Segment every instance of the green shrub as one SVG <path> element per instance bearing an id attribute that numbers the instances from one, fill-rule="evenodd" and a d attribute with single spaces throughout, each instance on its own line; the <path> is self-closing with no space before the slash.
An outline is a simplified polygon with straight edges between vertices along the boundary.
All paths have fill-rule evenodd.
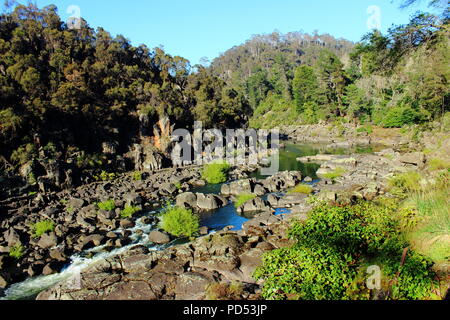
<path id="1" fill-rule="evenodd" d="M 340 207 L 320 203 L 311 211 L 308 221 L 294 223 L 289 232 L 290 238 L 298 241 L 293 247 L 276 250 L 265 254 L 263 258 L 263 265 L 255 271 L 254 278 L 265 280 L 262 293 L 264 298 L 278 300 L 292 298 L 312 300 L 330 300 L 353 299 L 355 291 L 364 291 L 366 283 L 360 283 L 360 290 L 356 290 L 358 269 L 375 261 L 381 268 L 383 272 L 385 291 L 391 299 L 421 299 L 431 296 L 434 281 L 430 261 L 410 249 L 404 265 L 401 265 L 403 249 L 410 246 L 401 235 L 398 222 L 393 218 L 398 207 L 392 202 L 378 204 L 366 202 L 355 205 Z"/>
<path id="2" fill-rule="evenodd" d="M 430 170 L 435 171 L 443 170 L 448 169 L 450 168 L 450 162 L 434 158 L 436 159 L 431 159 L 429 162 L 429 166 Z"/>
<path id="3" fill-rule="evenodd" d="M 97 206 L 100 210 L 111 211 L 115 210 L 116 207 L 115 202 L 114 200 L 106 200 L 106 201 L 98 203 L 97 202 Z"/>
<path id="4" fill-rule="evenodd" d="M 168 206 L 164 211 L 161 217 L 160 227 L 167 232 L 172 235 L 178 237 L 188 237 L 190 238 L 198 234 L 199 229 L 200 225 L 200 219 L 198 215 L 194 214 L 191 210 L 179 207 L 173 206 Z"/>
<path id="5" fill-rule="evenodd" d="M 133 172 L 132 177 L 134 181 L 141 181 L 142 179 L 142 172 L 138 171 L 134 171 L 136 172 Z"/>
<path id="6" fill-rule="evenodd" d="M 412 124 L 416 123 L 420 121 L 420 114 L 412 108 L 408 107 L 396 107 L 389 110 L 388 111 L 383 120 L 383 126 L 387 128 L 400 128 L 406 125 Z"/>
<path id="7" fill-rule="evenodd" d="M 11 247 L 9 252 L 9 256 L 13 258 L 18 260 L 22 258 L 24 256 L 25 252 L 25 248 L 22 244 L 18 243 Z"/>
<path id="8" fill-rule="evenodd" d="M 36 147 L 32 144 L 27 144 L 21 146 L 16 150 L 12 152 L 11 159 L 12 161 L 20 166 L 21 165 L 23 165 L 36 157 L 37 157 L 37 151 Z"/>
<path id="9" fill-rule="evenodd" d="M 114 173 L 109 173 L 105 171 L 102 171 L 99 176 L 95 176 L 95 179 L 98 181 L 111 181 L 113 180 L 118 176 Z"/>
<path id="10" fill-rule="evenodd" d="M 255 199 L 257 195 L 251 194 L 243 193 L 245 194 L 239 194 L 235 202 L 235 207 L 238 208 L 240 207 L 249 201 Z"/>
<path id="11" fill-rule="evenodd" d="M 309 194 L 313 193 L 313 189 L 312 186 L 305 184 L 299 184 L 293 189 L 288 192 L 290 194 L 300 193 L 303 194 Z"/>
<path id="12" fill-rule="evenodd" d="M 422 190 L 420 183 L 422 176 L 416 171 L 411 171 L 396 175 L 389 180 L 389 185 L 391 188 L 390 192 L 398 196 L 405 194 L 405 193 L 418 192 Z"/>
<path id="13" fill-rule="evenodd" d="M 324 178 L 332 180 L 335 180 L 343 176 L 346 172 L 346 170 L 342 168 L 336 168 L 336 169 L 330 172 L 323 175 Z"/>
<path id="14" fill-rule="evenodd" d="M 173 185 L 178 189 L 176 190 L 181 190 L 182 189 L 182 185 L 181 182 L 178 182 Z"/>
<path id="15" fill-rule="evenodd" d="M 207 164 L 204 168 L 202 174 L 202 178 L 211 184 L 218 184 L 223 183 L 227 181 L 228 173 L 230 169 L 230 165 L 224 162 L 214 162 L 216 163 Z"/>
<path id="16" fill-rule="evenodd" d="M 32 234 L 34 238 L 38 238 L 42 236 L 44 234 L 48 232 L 53 232 L 55 228 L 55 223 L 51 220 L 45 220 L 37 222 L 31 226 Z"/>
<path id="17" fill-rule="evenodd" d="M 357 130 L 358 133 L 367 132 L 365 133 L 372 134 L 373 132 L 373 127 L 369 125 L 364 126 L 360 127 Z"/>
<path id="18" fill-rule="evenodd" d="M 125 206 L 125 208 L 121 211 L 121 215 L 120 215 L 122 219 L 124 219 L 131 218 L 134 214 L 138 213 L 141 209 L 139 207 L 129 206 Z"/>

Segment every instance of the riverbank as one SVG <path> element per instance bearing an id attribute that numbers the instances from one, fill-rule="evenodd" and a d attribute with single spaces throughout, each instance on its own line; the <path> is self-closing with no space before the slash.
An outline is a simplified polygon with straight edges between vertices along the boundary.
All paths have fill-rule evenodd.
<path id="1" fill-rule="evenodd" d="M 68 279 L 39 295 L 39 299 L 160 299 L 208 299 L 206 287 L 223 286 L 231 282 L 239 283 L 243 290 L 240 297 L 244 299 L 259 299 L 261 285 L 252 278 L 253 271 L 261 264 L 261 257 L 265 252 L 292 245 L 286 234 L 291 219 L 307 219 L 307 213 L 311 208 L 304 194 L 289 194 L 285 192 L 302 182 L 312 186 L 314 197 L 334 203 L 346 204 L 361 199 L 369 201 L 389 193 L 389 179 L 396 174 L 413 170 L 421 170 L 437 155 L 441 155 L 442 147 L 426 154 L 419 151 L 413 152 L 389 148 L 373 154 L 323 155 L 298 159 L 300 164 L 319 163 L 317 174 L 322 180 L 313 182 L 311 178 L 298 172 L 283 173 L 266 179 L 242 179 L 223 186 L 219 195 L 210 195 L 201 193 L 189 194 L 185 192 L 206 183 L 201 180 L 199 168 L 181 169 L 172 169 L 146 176 L 135 182 L 130 175 L 111 182 L 103 182 L 81 187 L 74 191 L 61 193 L 62 197 L 49 200 L 58 209 L 49 217 L 57 220 L 59 228 L 55 228 L 56 244 L 51 247 L 37 249 L 45 258 L 23 265 L 22 272 L 29 272 L 31 264 L 47 270 L 45 263 L 50 264 L 57 251 L 65 253 L 65 264 L 69 263 L 69 257 L 92 246 L 104 246 L 113 249 L 124 248 L 123 252 L 98 260 L 81 272 L 81 286 L 75 290 Z M 146 212 L 164 203 L 163 198 L 173 198 L 178 204 L 204 211 L 215 210 L 234 201 L 236 196 L 243 193 L 254 194 L 255 198 L 245 203 L 238 210 L 243 213 L 255 211 L 264 212 L 244 224 L 242 230 L 236 231 L 223 230 L 186 244 L 159 251 L 142 245 L 132 246 L 129 229 L 135 227 L 136 219 L 120 219 L 120 210 L 128 204 L 140 206 Z M 94 210 L 91 203 L 111 198 L 117 199 L 117 214 L 104 219 L 97 215 L 96 220 L 89 218 L 88 209 Z M 233 173 L 234 179 L 245 177 L 256 168 L 241 168 Z M 67 236 L 57 235 L 56 231 L 69 225 L 74 233 Z M 276 208 L 288 209 L 290 214 L 275 215 Z M 73 199 L 83 199 L 82 205 L 70 211 L 67 206 L 82 202 Z M 154 225 L 157 221 L 145 216 L 145 224 Z M 17 232 L 27 224 L 19 219 L 19 228 L 12 228 Z M 114 239 L 110 229 L 123 227 L 121 232 L 114 232 Z M 66 246 L 71 238 L 77 246 Z M 196 291 L 186 288 L 194 282 Z M 48 274 L 59 272 L 57 267 Z M 107 219 L 112 225 L 104 224 Z M 171 240 L 166 238 L 163 244 Z"/>

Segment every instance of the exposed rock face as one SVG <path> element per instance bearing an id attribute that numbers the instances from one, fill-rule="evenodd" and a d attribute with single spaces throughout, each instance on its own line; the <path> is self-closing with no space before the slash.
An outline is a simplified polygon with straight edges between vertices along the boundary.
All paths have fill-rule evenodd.
<path id="1" fill-rule="evenodd" d="M 147 142 L 142 144 L 135 144 L 132 153 L 132 157 L 134 161 L 135 166 L 135 170 L 140 171 L 145 171 L 145 172 L 158 170 L 162 169 L 164 159 L 162 155 L 157 151 L 154 148 L 147 139 Z"/>
<path id="2" fill-rule="evenodd" d="M 415 153 L 410 153 L 404 154 L 399 157 L 399 161 L 402 163 L 407 164 L 411 164 L 421 168 L 425 165 L 426 159 L 424 153 L 420 152 L 413 152 Z"/>
<path id="3" fill-rule="evenodd" d="M 165 197 L 175 196 L 179 192 L 178 188 L 173 187 L 173 183 L 180 183 L 182 189 L 189 190 L 200 178 L 199 169 L 193 168 L 184 169 L 170 169 L 149 175 L 143 174 L 141 181 L 135 181 L 131 175 L 124 175 L 113 181 L 98 182 L 57 193 L 26 195 L 5 200 L 0 200 L 0 206 L 5 209 L 5 213 L 0 220 L 0 258 L 7 257 L 4 261 L 0 274 L 9 284 L 22 281 L 29 276 L 38 276 L 44 273 L 49 274 L 60 270 L 58 263 L 67 263 L 68 257 L 83 250 L 104 244 L 109 249 L 121 247 L 130 243 L 129 231 L 125 230 L 121 234 L 112 232 L 121 227 L 126 229 L 135 227 L 135 219 L 121 219 L 121 212 L 126 205 L 141 206 L 143 210 L 150 211 Z M 50 219 L 55 223 L 55 229 L 53 233 L 43 235 L 38 239 L 32 238 L 30 227 L 34 222 Z M 11 247 L 20 242 L 25 248 L 25 256 L 20 260 L 10 259 L 8 255 Z M 109 211 L 99 209 L 95 203 L 110 199 L 115 200 L 116 209 Z M 144 223 L 153 224 L 155 219 L 149 216 Z M 165 183 L 171 187 L 163 188 Z"/>
<path id="4" fill-rule="evenodd" d="M 368 136 L 367 132 L 357 132 L 357 126 L 350 124 L 344 124 L 340 127 L 332 125 L 322 124 L 316 124 L 314 125 L 288 126 L 280 128 L 282 133 L 292 140 L 298 142 L 306 142 L 330 144 L 329 148 L 344 147 L 352 147 L 358 145 L 367 145 L 372 143 L 372 139 Z"/>
<path id="5" fill-rule="evenodd" d="M 137 299 L 154 300 L 196 300 L 205 299 L 207 286 L 211 283 L 237 281 L 256 285 L 252 275 L 254 271 L 262 262 L 261 257 L 264 252 L 277 248 L 276 243 L 281 244 L 279 237 L 272 237 L 272 243 L 238 233 L 230 232 L 223 232 L 198 239 L 190 244 L 182 245 L 158 252 L 149 252 L 147 248 L 138 246 L 117 257 L 101 261 L 81 273 L 79 287 L 73 287 L 74 281 L 70 279 L 55 286 L 39 294 L 37 300 L 133 300 Z M 260 226 L 270 221 L 270 217 L 261 218 Z M 246 294 L 253 298 L 257 298 L 253 291 Z M 278 224 L 281 218 L 272 219 Z"/>

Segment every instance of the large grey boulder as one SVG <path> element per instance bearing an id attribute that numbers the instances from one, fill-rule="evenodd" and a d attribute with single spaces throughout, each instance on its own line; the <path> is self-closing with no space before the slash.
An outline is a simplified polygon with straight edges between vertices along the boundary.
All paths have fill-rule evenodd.
<path id="1" fill-rule="evenodd" d="M 17 233 L 15 229 L 11 227 L 5 233 L 4 231 L 3 237 L 10 247 L 15 245 L 19 243 L 21 243 L 19 234 Z"/>
<path id="2" fill-rule="evenodd" d="M 267 202 L 260 198 L 256 198 L 251 200 L 250 200 L 243 204 L 241 207 L 237 208 L 237 212 L 243 214 L 241 213 L 253 212 L 270 211 L 271 209 Z"/>
<path id="3" fill-rule="evenodd" d="M 180 194 L 176 198 L 176 205 L 180 207 L 189 208 L 193 208 L 196 206 L 197 202 L 197 197 L 194 193 L 188 192 Z"/>
<path id="4" fill-rule="evenodd" d="M 72 198 L 68 201 L 67 206 L 69 208 L 76 209 L 80 209 L 85 205 L 85 201 L 82 199 L 76 198 Z"/>
<path id="5" fill-rule="evenodd" d="M 157 244 L 166 244 L 170 242 L 171 241 L 170 236 L 165 233 L 158 231 L 152 231 L 149 235 L 149 240 L 154 243 Z"/>
<path id="6" fill-rule="evenodd" d="M 46 249 L 54 247 L 57 245 L 57 237 L 55 233 L 53 232 L 51 233 L 46 233 L 41 236 L 37 244 L 40 248 Z"/>
<path id="7" fill-rule="evenodd" d="M 424 163 L 425 165 L 426 158 L 423 152 L 415 152 L 413 153 L 409 153 L 401 155 L 399 159 L 400 161 L 401 162 L 405 164 L 410 164 L 415 165 L 419 167 L 423 167 Z"/>

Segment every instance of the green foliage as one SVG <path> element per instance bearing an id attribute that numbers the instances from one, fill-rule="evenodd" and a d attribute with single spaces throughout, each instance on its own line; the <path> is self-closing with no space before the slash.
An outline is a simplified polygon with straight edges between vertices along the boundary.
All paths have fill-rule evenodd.
<path id="1" fill-rule="evenodd" d="M 228 178 L 228 173 L 231 168 L 232 167 L 228 164 L 224 162 L 213 162 L 215 163 L 208 164 L 204 166 L 202 173 L 202 179 L 206 180 L 209 184 L 218 184 L 226 182 Z"/>
<path id="2" fill-rule="evenodd" d="M 255 271 L 255 278 L 265 280 L 263 291 L 263 298 L 277 300 L 291 298 L 314 300 L 323 299 L 330 300 L 353 299 L 358 268 L 373 261 L 382 266 L 384 281 L 391 299 L 422 299 L 430 296 L 434 280 L 431 264 L 427 259 L 410 250 L 403 266 L 401 264 L 403 249 L 409 246 L 400 233 L 398 222 L 392 217 L 397 208 L 394 204 L 378 204 L 363 202 L 353 206 L 338 207 L 321 203 L 311 212 L 307 221 L 294 223 L 288 235 L 298 242 L 292 247 L 273 251 L 264 255 L 263 266 Z"/>
<path id="3" fill-rule="evenodd" d="M 132 177 L 134 181 L 141 181 L 142 179 L 142 172 L 138 171 L 134 171 L 136 172 L 133 172 Z"/>
<path id="4" fill-rule="evenodd" d="M 316 95 L 317 95 L 319 85 L 317 77 L 313 68 L 305 65 L 301 65 L 295 72 L 295 76 L 293 80 L 292 89 L 298 113 L 302 113 L 305 109 L 304 105 L 308 102 L 315 102 L 317 99 Z"/>
<path id="5" fill-rule="evenodd" d="M 101 210 L 110 211 L 116 210 L 114 209 L 116 208 L 115 201 L 111 199 L 101 202 L 97 203 L 97 207 Z"/>
<path id="6" fill-rule="evenodd" d="M 235 207 L 238 208 L 240 207 L 249 201 L 255 199 L 256 197 L 257 196 L 253 194 L 249 194 L 245 193 L 246 194 L 239 194 L 236 199 L 235 202 Z"/>
<path id="7" fill-rule="evenodd" d="M 367 125 L 365 126 L 359 127 L 357 130 L 358 133 L 362 133 L 365 132 L 369 134 L 372 134 L 373 132 L 373 127 L 371 125 Z"/>
<path id="8" fill-rule="evenodd" d="M 77 157 L 76 162 L 77 167 L 82 168 L 94 168 L 101 167 L 106 161 L 105 157 L 103 155 L 97 154 L 90 154 L 82 153 L 81 155 Z"/>
<path id="9" fill-rule="evenodd" d="M 346 170 L 342 168 L 339 167 L 334 170 L 323 175 L 324 178 L 332 180 L 335 180 L 343 176 L 346 172 Z"/>
<path id="10" fill-rule="evenodd" d="M 43 220 L 33 224 L 31 227 L 32 235 L 35 238 L 39 238 L 44 234 L 49 232 L 53 232 L 55 228 L 55 223 L 51 220 Z"/>
<path id="11" fill-rule="evenodd" d="M 13 151 L 13 152 L 11 156 L 11 160 L 19 165 L 23 165 L 33 159 L 37 156 L 37 152 L 36 147 L 32 144 L 25 144 L 27 145 L 20 146 L 17 150 Z"/>
<path id="12" fill-rule="evenodd" d="M 383 120 L 383 126 L 387 128 L 398 128 L 402 127 L 406 125 L 417 123 L 421 119 L 420 114 L 416 111 L 409 107 L 396 107 L 389 110 Z"/>
<path id="13" fill-rule="evenodd" d="M 391 188 L 392 193 L 400 196 L 406 193 L 418 192 L 422 190 L 422 187 L 420 183 L 422 177 L 420 173 L 416 171 L 411 171 L 396 175 L 389 180 L 389 184 Z"/>
<path id="14" fill-rule="evenodd" d="M 25 254 L 25 247 L 20 243 L 18 243 L 16 244 L 10 248 L 9 255 L 11 257 L 17 260 L 21 259 Z"/>
<path id="15" fill-rule="evenodd" d="M 292 194 L 294 193 L 309 194 L 313 193 L 313 189 L 312 186 L 304 184 L 299 184 L 293 189 L 288 192 L 288 193 Z"/>
<path id="16" fill-rule="evenodd" d="M 132 218 L 134 214 L 135 214 L 141 211 L 141 209 L 140 207 L 128 206 L 124 206 L 126 207 L 122 210 L 120 215 L 122 219 Z"/>
<path id="17" fill-rule="evenodd" d="M 172 235 L 178 237 L 188 237 L 190 238 L 198 234 L 199 229 L 200 225 L 200 219 L 198 215 L 194 214 L 191 210 L 174 206 L 168 206 L 163 212 L 161 216 L 161 220 L 160 227 L 167 232 Z"/>
<path id="18" fill-rule="evenodd" d="M 173 185 L 178 189 L 176 190 L 181 190 L 182 189 L 182 185 L 181 182 L 178 182 Z"/>
<path id="19" fill-rule="evenodd" d="M 21 125 L 22 121 L 22 118 L 17 115 L 16 114 L 13 110 L 12 108 L 6 108 L 8 109 L 0 110 L 0 134 L 4 137 L 6 137 L 13 134 L 18 130 Z"/>
<path id="20" fill-rule="evenodd" d="M 114 173 L 109 173 L 105 171 L 102 171 L 99 176 L 95 176 L 95 179 L 99 181 L 113 181 L 118 176 Z"/>
<path id="21" fill-rule="evenodd" d="M 450 167 L 450 162 L 441 159 L 433 158 L 435 159 L 431 159 L 428 163 L 428 165 L 431 171 L 436 171 L 449 169 Z"/>

